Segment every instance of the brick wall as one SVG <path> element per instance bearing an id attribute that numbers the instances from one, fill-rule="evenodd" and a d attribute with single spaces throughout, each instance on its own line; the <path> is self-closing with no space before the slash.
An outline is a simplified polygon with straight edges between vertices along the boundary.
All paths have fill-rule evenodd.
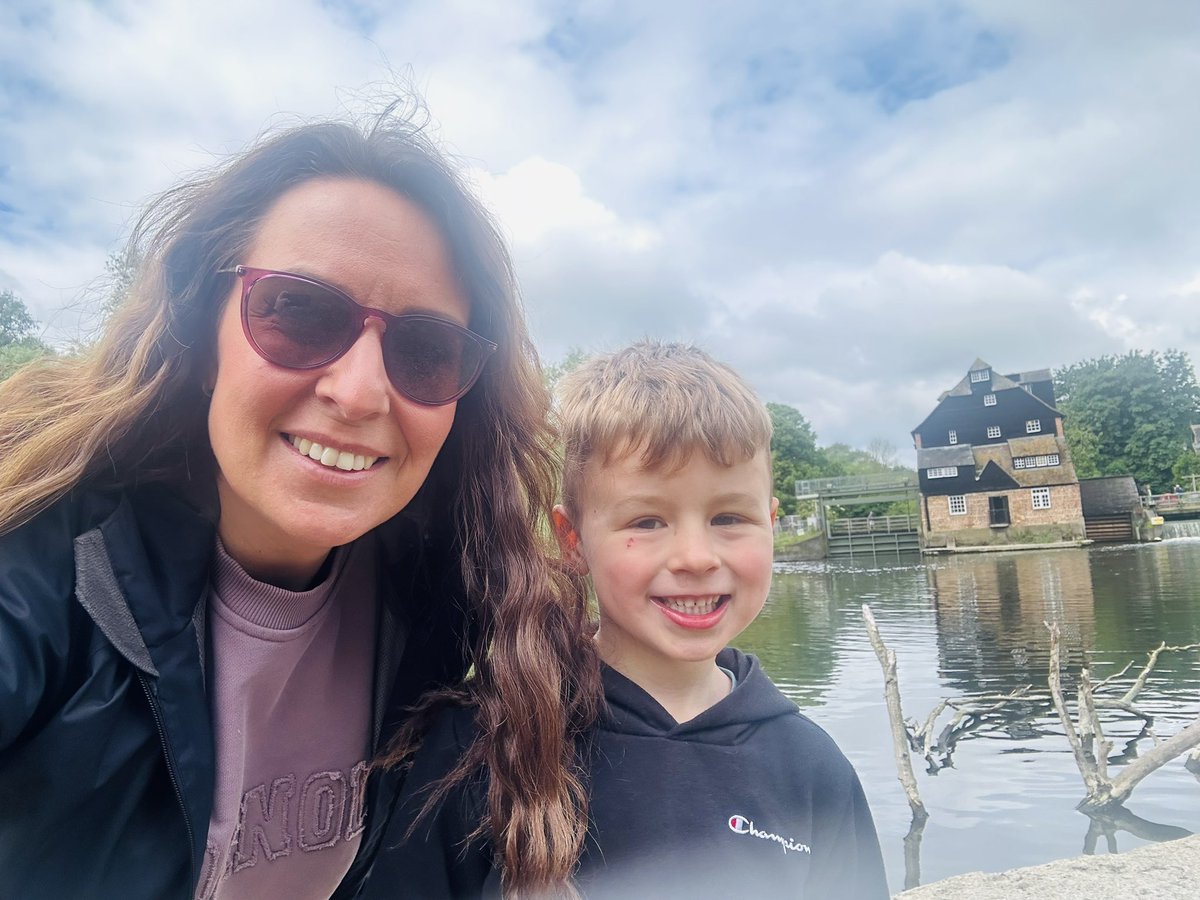
<path id="1" fill-rule="evenodd" d="M 1079 487 L 1077 483 L 1047 486 L 1050 493 L 1050 509 L 1033 509 L 1031 488 L 1023 488 L 1002 492 L 965 494 L 966 514 L 950 515 L 949 498 L 942 496 L 922 498 L 930 519 L 926 543 L 930 546 L 943 546 L 952 536 L 957 543 L 970 544 L 1027 542 L 1046 542 L 1084 537 L 1084 528 Z M 989 496 L 1008 496 L 1010 527 L 990 527 Z"/>

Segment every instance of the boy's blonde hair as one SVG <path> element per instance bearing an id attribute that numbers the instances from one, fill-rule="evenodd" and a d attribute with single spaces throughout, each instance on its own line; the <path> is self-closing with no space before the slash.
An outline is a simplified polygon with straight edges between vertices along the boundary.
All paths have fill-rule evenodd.
<path id="1" fill-rule="evenodd" d="M 603 463 L 637 452 L 646 468 L 673 470 L 684 465 L 698 449 L 715 465 L 730 466 L 766 450 L 769 474 L 772 421 L 764 404 L 736 372 L 693 345 L 644 341 L 613 353 L 594 356 L 563 378 L 559 386 L 559 415 L 564 446 L 563 505 L 570 516 L 577 516 L 582 473 L 591 459 L 599 459 Z"/>

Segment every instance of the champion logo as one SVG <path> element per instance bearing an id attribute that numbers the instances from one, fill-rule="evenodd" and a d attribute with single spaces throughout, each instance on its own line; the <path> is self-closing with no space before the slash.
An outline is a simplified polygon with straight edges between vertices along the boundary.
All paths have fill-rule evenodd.
<path id="1" fill-rule="evenodd" d="M 811 848 L 806 844 L 773 833 L 760 830 L 756 828 L 753 821 L 740 814 L 736 814 L 729 817 L 727 824 L 731 831 L 740 835 L 746 835 L 778 843 L 786 855 L 789 851 L 807 854 L 811 854 Z"/>

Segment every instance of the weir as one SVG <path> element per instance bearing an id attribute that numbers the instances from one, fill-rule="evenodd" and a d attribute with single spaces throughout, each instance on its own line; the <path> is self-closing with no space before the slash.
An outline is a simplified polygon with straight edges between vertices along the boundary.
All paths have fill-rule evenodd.
<path id="1" fill-rule="evenodd" d="M 816 500 L 818 516 L 826 538 L 827 554 L 830 558 L 870 558 L 874 560 L 881 554 L 899 557 L 901 553 L 919 552 L 920 546 L 919 521 L 916 511 L 919 497 L 916 473 L 897 472 L 857 476 L 803 480 L 796 481 L 796 498 Z M 875 503 L 889 503 L 905 500 L 913 512 L 909 515 L 847 518 L 830 518 L 830 508 Z"/>
<path id="2" fill-rule="evenodd" d="M 1162 536 L 1165 541 L 1174 538 L 1200 538 L 1200 519 L 1166 521 L 1162 527 Z"/>

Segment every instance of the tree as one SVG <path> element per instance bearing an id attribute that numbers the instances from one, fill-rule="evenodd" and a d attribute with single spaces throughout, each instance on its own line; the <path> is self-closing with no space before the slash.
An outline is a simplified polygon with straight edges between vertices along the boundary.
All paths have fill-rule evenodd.
<path id="1" fill-rule="evenodd" d="M 547 389 L 553 393 L 558 383 L 563 377 L 576 369 L 588 358 L 588 354 L 577 346 L 572 346 L 568 351 L 565 357 L 557 363 L 545 366 L 543 370 L 543 378 Z"/>
<path id="2" fill-rule="evenodd" d="M 1139 483 L 1163 490 L 1170 486 L 1173 466 L 1191 442 L 1190 423 L 1200 418 L 1200 391 L 1190 359 L 1185 352 L 1169 350 L 1164 353 L 1134 351 L 1122 356 L 1107 356 L 1077 363 L 1055 372 L 1055 388 L 1059 408 L 1065 416 L 1065 431 L 1077 471 L 1082 476 L 1132 474 Z"/>
<path id="3" fill-rule="evenodd" d="M 874 437 L 867 445 L 866 452 L 871 458 L 886 469 L 890 470 L 896 466 L 897 458 L 897 448 L 892 442 L 880 437 Z"/>
<path id="4" fill-rule="evenodd" d="M 10 290 L 4 290 L 0 295 L 0 348 L 19 343 L 32 338 L 36 323 L 23 301 Z"/>
<path id="5" fill-rule="evenodd" d="M 103 280 L 108 292 L 101 301 L 101 317 L 106 320 L 124 301 L 131 291 L 140 267 L 142 256 L 136 247 L 132 246 L 122 251 L 112 251 L 105 261 L 105 276 Z"/>
<path id="6" fill-rule="evenodd" d="M 10 290 L 5 290 L 0 293 L 0 381 L 7 379 L 21 366 L 51 351 L 35 334 L 37 323 L 22 300 Z"/>
<path id="7" fill-rule="evenodd" d="M 797 513 L 795 481 L 819 476 L 823 456 L 816 446 L 816 435 L 811 425 L 797 409 L 784 404 L 766 403 L 774 429 L 771 447 L 771 452 L 774 476 L 774 491 L 780 502 L 780 513 L 788 515 Z"/>
<path id="8" fill-rule="evenodd" d="M 1186 486 L 1191 486 L 1193 477 L 1200 476 L 1200 455 L 1189 448 L 1182 453 L 1176 461 L 1172 468 L 1173 483 L 1179 483 Z"/>

